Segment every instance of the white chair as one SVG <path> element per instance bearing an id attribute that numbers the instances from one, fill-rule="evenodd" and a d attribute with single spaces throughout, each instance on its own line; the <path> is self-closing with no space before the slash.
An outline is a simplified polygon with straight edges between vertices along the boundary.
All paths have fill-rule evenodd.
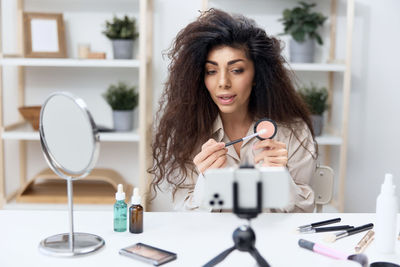
<path id="1" fill-rule="evenodd" d="M 311 186 L 314 191 L 315 195 L 315 199 L 316 209 L 317 212 L 322 212 L 322 206 L 329 203 L 331 201 L 333 194 L 333 186 L 334 174 L 333 169 L 328 166 L 318 165 L 314 174 L 311 180 Z"/>

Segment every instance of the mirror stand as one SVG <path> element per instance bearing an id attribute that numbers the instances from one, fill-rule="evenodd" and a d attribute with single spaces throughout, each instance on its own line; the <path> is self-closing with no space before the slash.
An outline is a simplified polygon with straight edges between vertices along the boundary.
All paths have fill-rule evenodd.
<path id="1" fill-rule="evenodd" d="M 99 249 L 104 246 L 105 242 L 102 238 L 96 235 L 87 233 L 74 233 L 73 212 L 73 180 L 70 176 L 67 180 L 68 206 L 69 223 L 70 229 L 69 233 L 58 234 L 46 238 L 40 242 L 39 247 L 40 251 L 45 254 L 52 256 L 68 257 L 73 256 L 82 255 L 97 251 Z"/>
<path id="2" fill-rule="evenodd" d="M 46 100 L 41 109 L 39 127 L 41 147 L 46 160 L 50 168 L 60 177 L 67 181 L 68 206 L 69 224 L 69 233 L 64 233 L 51 236 L 46 238 L 39 243 L 39 250 L 49 256 L 69 257 L 87 254 L 97 251 L 105 245 L 104 239 L 96 235 L 87 233 L 75 233 L 73 219 L 73 180 L 81 179 L 88 175 L 95 165 L 98 156 L 99 144 L 99 137 L 96 125 L 84 101 L 66 92 L 57 92 L 50 95 Z"/>

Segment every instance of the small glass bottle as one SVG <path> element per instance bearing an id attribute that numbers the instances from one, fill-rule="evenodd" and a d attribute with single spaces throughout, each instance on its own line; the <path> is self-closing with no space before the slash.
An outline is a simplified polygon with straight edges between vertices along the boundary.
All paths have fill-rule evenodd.
<path id="1" fill-rule="evenodd" d="M 125 194 L 123 191 L 123 186 L 122 184 L 118 184 L 118 190 L 116 194 L 115 195 L 116 201 L 114 205 L 114 231 L 117 232 L 123 232 L 127 230 L 127 205 L 125 202 Z"/>
<path id="2" fill-rule="evenodd" d="M 129 209 L 129 231 L 132 233 L 142 233 L 143 231 L 143 208 L 140 204 L 141 200 L 141 198 L 139 194 L 139 188 L 135 187 L 133 193 L 131 200 L 132 204 Z"/>

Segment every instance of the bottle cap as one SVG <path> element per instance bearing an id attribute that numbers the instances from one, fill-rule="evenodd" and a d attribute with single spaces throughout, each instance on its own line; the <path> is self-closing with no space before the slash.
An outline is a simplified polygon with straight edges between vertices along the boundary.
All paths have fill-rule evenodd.
<path id="1" fill-rule="evenodd" d="M 131 198 L 132 205 L 140 205 L 141 203 L 141 198 L 139 194 L 139 188 L 137 187 L 135 188 L 134 188 L 132 197 Z"/>
<path id="2" fill-rule="evenodd" d="M 124 200 L 125 200 L 125 193 L 123 191 L 123 186 L 122 184 L 118 184 L 118 191 L 116 192 L 115 197 L 117 201 Z"/>
<path id="3" fill-rule="evenodd" d="M 389 173 L 386 173 L 384 182 L 381 187 L 381 192 L 384 193 L 391 194 L 395 194 L 395 189 L 396 187 L 393 183 L 393 175 Z"/>

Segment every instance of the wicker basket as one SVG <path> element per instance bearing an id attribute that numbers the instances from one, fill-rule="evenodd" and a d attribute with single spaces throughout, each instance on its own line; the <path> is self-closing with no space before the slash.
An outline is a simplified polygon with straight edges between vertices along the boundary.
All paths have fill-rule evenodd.
<path id="1" fill-rule="evenodd" d="M 19 107 L 19 111 L 23 117 L 26 121 L 30 122 L 34 130 L 39 130 L 39 121 L 41 106 L 22 106 L 24 107 Z"/>

